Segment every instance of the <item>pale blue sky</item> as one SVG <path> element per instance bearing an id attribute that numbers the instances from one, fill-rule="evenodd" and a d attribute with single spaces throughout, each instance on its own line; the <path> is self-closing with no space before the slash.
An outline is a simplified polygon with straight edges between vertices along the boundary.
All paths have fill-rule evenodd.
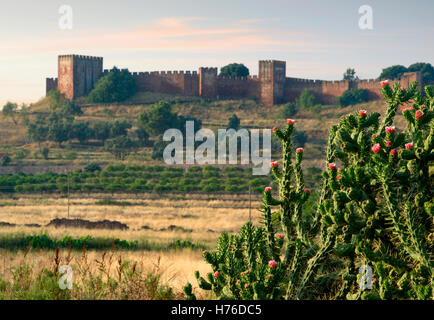
<path id="1" fill-rule="evenodd" d="M 104 68 L 110 68 L 114 65 L 134 71 L 180 70 L 196 70 L 201 66 L 211 66 L 220 67 L 231 62 L 241 62 L 248 66 L 252 74 L 257 74 L 258 59 L 287 60 L 287 76 L 317 79 L 339 80 L 347 67 L 354 67 L 361 78 L 373 78 L 378 76 L 382 68 L 395 64 L 407 65 L 420 61 L 434 63 L 434 1 L 428 0 L 399 1 L 381 0 L 315 0 L 294 1 L 288 0 L 221 0 L 217 1 L 175 0 L 134 0 L 116 1 L 46 0 L 42 1 L 14 0 L 0 3 L 0 107 L 8 100 L 20 102 L 30 102 L 41 98 L 45 92 L 45 78 L 57 76 L 57 55 L 71 53 L 104 56 Z M 360 16 L 358 10 L 361 5 L 369 5 L 373 8 L 374 30 L 360 30 L 358 24 Z M 58 24 L 60 16 L 58 10 L 62 4 L 70 5 L 73 10 L 73 30 L 60 30 Z"/>

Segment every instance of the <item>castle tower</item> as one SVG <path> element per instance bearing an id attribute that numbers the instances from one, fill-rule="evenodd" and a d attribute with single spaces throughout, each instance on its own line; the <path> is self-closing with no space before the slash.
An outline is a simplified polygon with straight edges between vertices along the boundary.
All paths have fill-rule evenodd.
<path id="1" fill-rule="evenodd" d="M 58 58 L 58 79 L 57 86 L 59 91 L 64 94 L 69 99 L 74 99 L 78 97 L 87 95 L 93 88 L 98 79 L 100 78 L 103 72 L 103 57 L 96 57 L 77 55 L 60 55 Z"/>
<path id="2" fill-rule="evenodd" d="M 260 100 L 263 104 L 268 105 L 272 105 L 277 104 L 283 101 L 284 94 L 284 90 L 286 75 L 286 61 L 268 60 L 265 61 L 259 61 L 259 80 L 261 83 L 260 96 Z"/>
<path id="3" fill-rule="evenodd" d="M 217 68 L 206 68 L 203 67 L 199 68 L 199 94 L 201 97 L 208 98 L 216 98 L 218 94 L 217 89 Z"/>

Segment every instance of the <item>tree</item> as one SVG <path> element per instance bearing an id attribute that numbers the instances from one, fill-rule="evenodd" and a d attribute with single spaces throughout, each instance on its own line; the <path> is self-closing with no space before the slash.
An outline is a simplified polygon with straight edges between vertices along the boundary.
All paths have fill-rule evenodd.
<path id="1" fill-rule="evenodd" d="M 149 112 L 144 112 L 138 116 L 138 122 L 139 126 L 148 132 L 152 134 L 156 135 L 164 133 L 167 129 L 174 128 L 179 128 L 180 122 L 177 114 L 173 113 L 171 109 L 171 104 L 166 101 L 161 101 L 152 105 L 151 106 Z"/>
<path id="2" fill-rule="evenodd" d="M 38 144 L 38 145 L 40 149 L 40 144 L 47 139 L 48 135 L 48 126 L 45 124 L 44 119 L 42 115 L 37 115 L 35 122 L 31 123 L 28 124 L 27 129 L 26 135 L 31 141 L 39 143 Z"/>
<path id="3" fill-rule="evenodd" d="M 74 139 L 74 138 L 79 140 L 80 144 L 83 144 L 94 135 L 90 127 L 88 122 L 76 121 L 72 123 L 71 130 L 69 137 L 69 138 Z"/>
<path id="4" fill-rule="evenodd" d="M 293 103 L 286 103 L 283 107 L 281 113 L 281 117 L 284 118 L 288 118 L 294 116 L 297 112 L 297 106 Z"/>
<path id="5" fill-rule="evenodd" d="M 8 166 L 11 161 L 11 157 L 10 159 L 9 155 L 6 154 L 4 155 L 0 158 L 0 165 L 3 166 Z"/>
<path id="6" fill-rule="evenodd" d="M 393 79 L 400 79 L 400 78 L 404 73 L 408 71 L 406 67 L 401 65 L 393 65 L 395 66 L 388 67 L 382 70 L 382 72 L 379 77 L 380 80 Z"/>
<path id="7" fill-rule="evenodd" d="M 418 71 L 421 72 L 422 78 L 424 82 L 434 82 L 434 67 L 429 63 L 414 63 L 408 67 L 408 72 L 414 72 Z"/>
<path id="8" fill-rule="evenodd" d="M 170 143 L 168 142 L 163 140 L 163 136 L 161 135 L 160 134 L 154 142 L 153 147 L 152 159 L 163 159 L 163 154 L 165 147 Z"/>
<path id="9" fill-rule="evenodd" d="M 225 66 L 221 68 L 219 77 L 220 76 L 233 77 L 247 77 L 249 74 L 249 70 L 245 65 L 236 63 L 232 63 L 230 64 Z"/>
<path id="10" fill-rule="evenodd" d="M 304 109 L 309 109 L 316 105 L 317 105 L 317 100 L 315 96 L 312 91 L 306 88 L 302 90 L 300 95 L 296 102 L 298 106 Z"/>
<path id="11" fill-rule="evenodd" d="M 228 124 L 228 128 L 226 129 L 233 129 L 238 130 L 240 126 L 240 118 L 238 118 L 234 113 L 229 119 Z"/>
<path id="12" fill-rule="evenodd" d="M 66 121 L 57 115 L 53 113 L 48 126 L 48 132 L 47 136 L 48 140 L 53 141 L 58 143 L 59 147 L 61 146 L 62 142 L 64 142 L 70 139 L 72 129 L 72 125 L 70 121 Z"/>
<path id="13" fill-rule="evenodd" d="M 2 114 L 6 117 L 10 117 L 11 118 L 15 125 L 17 125 L 17 122 L 16 118 L 18 106 L 16 103 L 7 102 L 4 106 L 2 110 Z"/>
<path id="14" fill-rule="evenodd" d="M 355 69 L 351 68 L 347 68 L 346 72 L 343 75 L 343 80 L 348 80 L 353 81 L 359 79 L 357 75 L 356 77 L 356 73 Z"/>
<path id="15" fill-rule="evenodd" d="M 118 68 L 114 67 L 108 74 L 99 79 L 94 88 L 89 94 L 88 97 L 89 101 L 94 102 L 120 102 L 125 100 L 135 94 L 137 90 L 137 85 L 135 80 L 131 73 L 127 69 L 119 70 Z"/>
<path id="16" fill-rule="evenodd" d="M 104 144 L 107 139 L 110 138 L 110 130 L 111 126 L 109 122 L 104 122 L 100 121 L 94 123 L 91 129 L 93 136 L 94 139 L 99 140 Z"/>
<path id="17" fill-rule="evenodd" d="M 110 132 L 110 138 L 114 138 L 120 136 L 126 136 L 128 132 L 129 131 L 127 130 L 132 128 L 132 123 L 128 121 L 125 119 L 120 119 L 122 120 L 117 120 L 109 122 Z"/>
<path id="18" fill-rule="evenodd" d="M 368 94 L 367 90 L 363 89 L 360 89 L 352 88 L 345 91 L 344 92 L 341 96 L 337 98 L 337 104 L 343 107 L 360 103 L 367 102 L 368 100 Z"/>
<path id="19" fill-rule="evenodd" d="M 119 136 L 110 141 L 106 141 L 104 149 L 114 155 L 116 159 L 123 160 L 129 155 L 132 151 L 137 149 L 137 143 L 130 138 L 126 136 Z"/>
<path id="20" fill-rule="evenodd" d="M 45 147 L 40 150 L 40 154 L 42 155 L 45 160 L 48 160 L 49 154 L 49 150 L 50 152 L 49 148 Z"/>
<path id="21" fill-rule="evenodd" d="M 141 145 L 142 146 L 143 146 L 147 145 L 149 137 L 149 134 L 142 128 L 140 127 L 136 129 L 135 132 L 139 141 Z"/>

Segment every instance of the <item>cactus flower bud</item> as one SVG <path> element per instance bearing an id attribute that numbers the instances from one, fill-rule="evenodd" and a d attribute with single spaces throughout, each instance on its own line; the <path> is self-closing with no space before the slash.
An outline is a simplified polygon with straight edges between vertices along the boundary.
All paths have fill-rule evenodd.
<path id="1" fill-rule="evenodd" d="M 219 270 L 218 272 L 217 270 L 214 274 L 214 278 L 218 278 L 220 274 Z"/>
<path id="2" fill-rule="evenodd" d="M 236 285 L 240 285 L 240 280 L 237 280 L 236 283 Z"/>
<path id="3" fill-rule="evenodd" d="M 273 278 L 273 275 L 272 274 L 268 274 L 266 277 L 268 278 L 266 279 L 270 279 L 269 280 Z"/>
<path id="4" fill-rule="evenodd" d="M 332 170 L 336 169 L 336 164 L 334 163 L 329 163 L 329 169 Z"/>
<path id="5" fill-rule="evenodd" d="M 308 194 L 312 193 L 311 192 L 308 188 L 305 188 L 304 192 Z"/>
<path id="6" fill-rule="evenodd" d="M 380 151 L 381 149 L 380 143 L 379 145 L 378 143 L 374 145 L 373 146 L 371 149 L 374 153 L 376 153 Z"/>
<path id="7" fill-rule="evenodd" d="M 411 142 L 406 144 L 405 145 L 405 149 L 407 150 L 413 148 L 414 145 L 413 142 Z"/>
<path id="8" fill-rule="evenodd" d="M 343 169 L 342 168 L 338 168 L 337 171 L 338 172 L 342 171 Z"/>
<path id="9" fill-rule="evenodd" d="M 392 149 L 391 151 L 390 149 L 390 155 L 395 156 L 397 155 L 397 153 L 396 149 Z"/>
<path id="10" fill-rule="evenodd" d="M 271 192 L 271 187 L 266 187 L 265 190 L 265 192 Z"/>
<path id="11" fill-rule="evenodd" d="M 273 260 L 272 260 L 268 262 L 268 266 L 273 269 L 277 268 L 277 262 Z"/>
<path id="12" fill-rule="evenodd" d="M 303 151 L 303 148 L 297 148 L 296 151 L 296 153 L 303 153 L 304 149 Z"/>
<path id="13" fill-rule="evenodd" d="M 363 117 L 367 116 L 367 111 L 365 110 L 360 110 L 359 113 L 359 115 Z"/>
<path id="14" fill-rule="evenodd" d="M 279 239 L 284 239 L 285 236 L 282 234 L 276 234 L 276 238 Z"/>
<path id="15" fill-rule="evenodd" d="M 390 133 L 394 133 L 395 131 L 395 126 L 386 126 L 385 131 L 390 134 Z"/>
<path id="16" fill-rule="evenodd" d="M 389 85 L 389 80 L 383 80 L 385 81 L 381 81 L 381 86 L 384 87 Z"/>
<path id="17" fill-rule="evenodd" d="M 376 283 L 377 279 L 375 278 L 372 279 L 372 284 Z"/>
<path id="18" fill-rule="evenodd" d="M 251 285 L 247 283 L 244 285 L 245 289 L 248 289 L 250 286 Z"/>
<path id="19" fill-rule="evenodd" d="M 339 180 L 343 177 L 341 175 L 337 175 L 336 178 L 336 180 Z"/>
<path id="20" fill-rule="evenodd" d="M 371 139 L 375 139 L 376 137 L 375 133 L 374 135 L 373 133 L 371 136 Z"/>
<path id="21" fill-rule="evenodd" d="M 273 168 L 278 166 L 278 162 L 271 162 L 270 167 Z"/>
<path id="22" fill-rule="evenodd" d="M 415 109 L 412 107 L 406 107 L 408 108 L 404 108 L 402 111 L 403 114 L 408 111 L 413 110 Z"/>
<path id="23" fill-rule="evenodd" d="M 291 119 L 287 119 L 286 123 L 292 125 L 295 123 L 295 120 Z"/>
<path id="24" fill-rule="evenodd" d="M 386 141 L 386 146 L 389 147 L 393 144 L 392 143 L 391 141 Z"/>
<path id="25" fill-rule="evenodd" d="M 418 119 L 421 119 L 422 118 L 424 114 L 422 110 L 417 110 L 415 113 L 415 117 Z"/>
<path id="26" fill-rule="evenodd" d="M 273 127 L 272 131 L 275 132 L 276 132 L 277 128 L 275 127 Z"/>

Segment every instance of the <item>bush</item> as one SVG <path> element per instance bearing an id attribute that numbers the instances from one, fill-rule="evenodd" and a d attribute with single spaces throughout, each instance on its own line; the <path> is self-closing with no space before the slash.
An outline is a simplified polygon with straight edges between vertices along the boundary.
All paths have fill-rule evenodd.
<path id="1" fill-rule="evenodd" d="M 49 148 L 45 147 L 43 147 L 40 151 L 40 152 L 42 156 L 45 160 L 48 160 L 49 154 L 49 150 L 50 152 Z"/>
<path id="2" fill-rule="evenodd" d="M 296 101 L 297 106 L 303 109 L 310 109 L 316 105 L 318 104 L 318 102 L 313 92 L 310 90 L 306 88 L 302 90 L 299 97 Z"/>
<path id="3" fill-rule="evenodd" d="M 343 107 L 360 103 L 367 102 L 368 100 L 368 91 L 364 89 L 359 89 L 353 88 L 345 91 L 341 96 L 337 98 L 337 104 Z"/>
<path id="4" fill-rule="evenodd" d="M 88 96 L 89 101 L 97 103 L 100 102 L 108 103 L 111 102 L 121 102 L 127 99 L 135 94 L 137 90 L 137 86 L 135 80 L 131 74 L 127 69 L 120 70 L 114 67 L 108 74 L 99 79 L 94 88 Z"/>
<path id="5" fill-rule="evenodd" d="M 73 160 L 77 159 L 78 156 L 76 152 L 68 152 L 67 154 L 66 152 L 65 158 L 68 160 Z"/>
<path id="6" fill-rule="evenodd" d="M 0 166 L 8 166 L 10 164 L 11 160 L 12 159 L 8 156 L 10 155 L 5 154 L 5 156 L 4 154 L 0 160 Z"/>
<path id="7" fill-rule="evenodd" d="M 249 70 L 245 65 L 237 63 L 232 63 L 221 68 L 219 76 L 232 77 L 247 77 L 249 74 Z"/>
<path id="8" fill-rule="evenodd" d="M 297 112 L 298 111 L 297 108 L 296 104 L 292 103 L 287 103 L 283 105 L 281 113 L 281 117 L 284 118 L 289 118 L 295 115 Z"/>

